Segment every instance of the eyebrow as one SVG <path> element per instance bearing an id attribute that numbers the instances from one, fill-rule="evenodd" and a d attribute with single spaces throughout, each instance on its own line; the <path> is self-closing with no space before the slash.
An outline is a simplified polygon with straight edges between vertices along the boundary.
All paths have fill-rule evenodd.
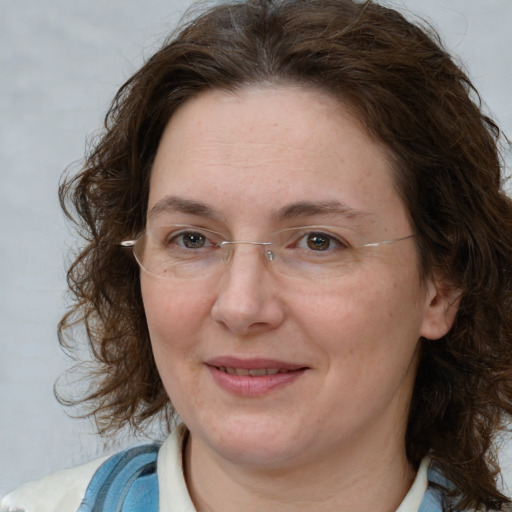
<path id="1" fill-rule="evenodd" d="M 148 214 L 148 219 L 161 213 L 169 211 L 174 211 L 186 214 L 213 219 L 217 219 L 220 217 L 213 208 L 204 203 L 174 196 L 166 196 L 158 201 L 151 209 Z"/>
<path id="2" fill-rule="evenodd" d="M 318 215 L 325 215 L 342 216 L 348 219 L 358 219 L 369 217 L 368 213 L 354 209 L 339 201 L 301 201 L 289 204 L 273 212 L 271 216 L 276 221 L 284 221 L 300 217 L 304 217 Z M 152 207 L 148 214 L 148 219 L 164 212 L 175 211 L 181 213 L 216 220 L 223 218 L 214 208 L 205 203 L 175 196 L 165 196 Z"/>
<path id="3" fill-rule="evenodd" d="M 274 217 L 278 220 L 287 220 L 303 216 L 324 215 L 342 216 L 348 219 L 358 219 L 371 216 L 368 213 L 354 209 L 339 201 L 333 200 L 335 201 L 323 201 L 319 202 L 309 201 L 301 201 L 287 205 L 275 212 Z"/>

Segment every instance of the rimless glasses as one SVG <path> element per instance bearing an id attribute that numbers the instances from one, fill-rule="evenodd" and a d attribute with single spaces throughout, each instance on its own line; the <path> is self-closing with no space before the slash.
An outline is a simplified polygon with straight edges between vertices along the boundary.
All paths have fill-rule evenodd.
<path id="1" fill-rule="evenodd" d="M 199 279 L 221 273 L 229 263 L 237 245 L 259 246 L 262 250 L 263 257 L 277 273 L 292 277 L 319 279 L 336 277 L 355 261 L 362 250 L 383 246 L 413 238 L 414 234 L 398 238 L 354 246 L 347 243 L 337 228 L 325 226 L 306 226 L 283 229 L 269 236 L 267 241 L 228 240 L 222 233 L 196 226 L 174 224 L 170 225 L 155 226 L 141 233 L 136 239 L 121 242 L 120 246 L 132 248 L 137 262 L 145 272 L 166 279 Z"/>

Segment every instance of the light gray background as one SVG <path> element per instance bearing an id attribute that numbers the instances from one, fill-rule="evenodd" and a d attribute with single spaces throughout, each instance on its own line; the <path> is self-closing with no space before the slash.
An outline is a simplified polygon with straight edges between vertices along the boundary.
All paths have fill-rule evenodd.
<path id="1" fill-rule="evenodd" d="M 64 254 L 73 241 L 64 223 L 57 201 L 57 185 L 63 169 L 83 156 L 86 138 L 99 129 L 110 100 L 118 87 L 151 52 L 173 26 L 189 3 L 176 0 L 0 0 L 0 349 L 0 496 L 25 480 L 37 478 L 50 471 L 82 462 L 101 454 L 101 445 L 86 422 L 69 419 L 54 400 L 52 387 L 55 380 L 70 363 L 61 353 L 56 340 L 55 327 L 64 309 Z M 451 51 L 462 58 L 488 106 L 508 134 L 512 135 L 511 83 L 512 79 L 512 0 L 396 0 L 394 4 L 430 19 L 440 31 Z M 504 454 L 506 480 L 512 488 L 510 440 Z"/>

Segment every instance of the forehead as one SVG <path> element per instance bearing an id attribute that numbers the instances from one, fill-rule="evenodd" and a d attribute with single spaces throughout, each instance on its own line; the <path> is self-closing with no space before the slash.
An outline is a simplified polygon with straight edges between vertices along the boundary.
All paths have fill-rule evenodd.
<path id="1" fill-rule="evenodd" d="M 253 206 L 264 212 L 279 209 L 296 202 L 340 202 L 355 210 L 378 215 L 382 205 L 388 205 L 402 214 L 404 209 L 394 189 L 391 166 L 386 150 L 361 130 L 358 124 L 343 106 L 329 96 L 313 90 L 296 87 L 269 87 L 248 89 L 233 93 L 218 91 L 207 91 L 188 101 L 177 110 L 164 131 L 155 160 L 151 180 L 149 209 L 167 195 L 205 202 L 229 215 L 249 212 Z"/>
<path id="2" fill-rule="evenodd" d="M 251 148 L 260 155 L 259 161 L 271 151 L 260 153 L 263 148 L 285 156 L 290 156 L 294 152 L 308 152 L 325 157 L 334 156 L 337 146 L 342 147 L 345 140 L 356 150 L 368 149 L 369 142 L 380 153 L 378 158 L 387 156 L 385 148 L 364 135 L 355 118 L 346 107 L 329 95 L 315 89 L 296 86 L 267 86 L 246 88 L 233 92 L 214 90 L 204 92 L 182 104 L 171 118 L 163 134 L 158 154 L 163 156 L 167 149 L 178 152 L 173 156 L 180 156 L 180 150 L 192 143 L 205 149 L 205 144 L 210 143 L 209 150 L 213 153 L 215 149 L 224 156 L 229 155 L 230 148 L 233 154 L 246 143 L 245 149 Z"/>

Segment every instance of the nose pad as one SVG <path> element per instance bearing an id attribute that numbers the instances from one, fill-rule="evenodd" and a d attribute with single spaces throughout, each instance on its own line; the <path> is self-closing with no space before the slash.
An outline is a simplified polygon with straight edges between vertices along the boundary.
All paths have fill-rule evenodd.
<path id="1" fill-rule="evenodd" d="M 223 254 L 223 259 L 224 263 L 229 264 L 233 256 L 235 246 L 240 244 L 245 245 L 255 245 L 264 247 L 264 256 L 267 261 L 271 262 L 275 260 L 275 252 L 268 248 L 266 248 L 272 245 L 272 242 L 258 242 L 241 240 L 239 241 L 224 241 L 219 244 L 220 248 L 224 251 Z"/>
<path id="2" fill-rule="evenodd" d="M 224 245 L 225 255 L 225 262 L 230 264 L 219 282 L 218 294 L 211 311 L 212 318 L 233 332 L 240 334 L 247 334 L 251 332 L 258 332 L 277 327 L 284 320 L 284 309 L 273 278 L 264 267 L 263 262 L 255 260 L 257 256 L 252 250 L 244 251 L 240 254 L 234 255 L 235 244 L 245 242 L 234 242 Z M 263 254 L 266 261 L 273 261 L 274 253 L 269 249 L 264 249 Z M 271 245 L 268 243 L 250 242 L 250 245 Z"/>

